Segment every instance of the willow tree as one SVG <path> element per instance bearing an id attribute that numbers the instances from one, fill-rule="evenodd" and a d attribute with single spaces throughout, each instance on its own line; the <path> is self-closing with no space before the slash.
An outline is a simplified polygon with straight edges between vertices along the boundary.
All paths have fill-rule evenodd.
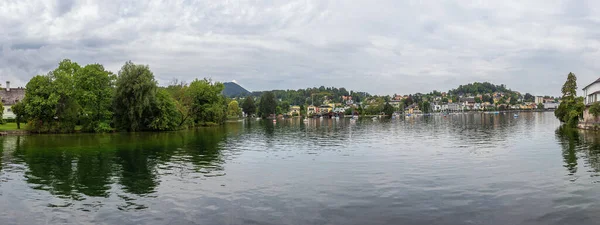
<path id="1" fill-rule="evenodd" d="M 156 98 L 157 84 L 153 74 L 147 65 L 137 65 L 128 60 L 118 73 L 115 91 L 113 98 L 113 103 L 114 123 L 116 128 L 120 130 L 135 131 L 143 130 L 149 128 L 151 122 L 152 106 Z"/>

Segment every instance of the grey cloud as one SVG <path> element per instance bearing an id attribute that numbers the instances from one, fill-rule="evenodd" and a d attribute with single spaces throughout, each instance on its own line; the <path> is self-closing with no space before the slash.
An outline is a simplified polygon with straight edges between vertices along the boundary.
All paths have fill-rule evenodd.
<path id="1" fill-rule="evenodd" d="M 329 0 L 257 1 L 199 1 L 183 0 L 161 1 L 110 0 L 100 1 L 34 1 L 4 0 L 0 5 L 0 80 L 11 79 L 15 85 L 23 86 L 33 75 L 48 72 L 64 57 L 83 64 L 99 63 L 116 73 L 126 60 L 150 65 L 161 84 L 165 84 L 174 78 L 190 81 L 196 78 L 208 77 L 222 81 L 236 80 L 250 90 L 293 89 L 317 86 L 338 86 L 380 94 L 427 92 L 434 89 L 444 91 L 469 82 L 486 81 L 505 84 L 512 89 L 537 94 L 558 95 L 567 73 L 576 72 L 581 87 L 597 78 L 600 66 L 596 66 L 600 47 L 600 3 L 593 1 L 477 1 L 469 2 L 450 0 L 436 2 L 383 0 L 378 2 Z"/>

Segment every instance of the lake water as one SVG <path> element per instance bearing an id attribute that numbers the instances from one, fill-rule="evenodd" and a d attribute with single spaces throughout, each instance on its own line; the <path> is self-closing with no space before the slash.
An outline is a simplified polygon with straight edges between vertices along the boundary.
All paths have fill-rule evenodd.
<path id="1" fill-rule="evenodd" d="M 0 224 L 316 224 L 598 224 L 600 216 L 600 134 L 560 129 L 560 123 L 549 113 L 521 113 L 517 119 L 511 114 L 470 114 L 375 121 L 367 120 L 312 120 L 306 125 L 300 120 L 281 120 L 277 123 L 253 121 L 228 124 L 224 127 L 162 133 L 85 134 L 0 137 Z"/>

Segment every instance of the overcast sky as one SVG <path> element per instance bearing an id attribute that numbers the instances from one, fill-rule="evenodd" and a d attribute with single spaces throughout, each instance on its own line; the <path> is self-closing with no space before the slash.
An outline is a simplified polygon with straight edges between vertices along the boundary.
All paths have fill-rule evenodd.
<path id="1" fill-rule="evenodd" d="M 277 0 L 263 1 L 119 0 L 1 0 L 0 5 L 0 83 L 11 80 L 14 86 L 24 86 L 33 75 L 48 73 L 61 59 L 68 58 L 81 64 L 99 63 L 116 73 L 127 59 L 139 64 L 148 64 L 162 85 L 175 78 L 186 81 L 206 77 L 219 81 L 235 80 L 248 90 L 293 89 L 318 86 L 334 86 L 380 94 L 428 92 L 434 89 L 446 91 L 459 85 L 477 81 L 505 84 L 511 89 L 541 95 L 558 95 L 569 71 L 577 75 L 580 89 L 600 76 L 600 1 L 558 1 L 550 0 L 528 1 L 421 1 L 417 0 L 339 1 L 314 0 L 290 1 Z"/>

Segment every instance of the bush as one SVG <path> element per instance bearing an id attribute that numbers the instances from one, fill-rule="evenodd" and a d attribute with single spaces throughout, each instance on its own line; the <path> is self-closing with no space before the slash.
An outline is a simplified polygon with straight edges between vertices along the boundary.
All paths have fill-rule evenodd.
<path id="1" fill-rule="evenodd" d="M 98 133 L 105 133 L 112 132 L 113 130 L 109 123 L 105 122 L 100 122 L 95 126 L 94 131 Z"/>

